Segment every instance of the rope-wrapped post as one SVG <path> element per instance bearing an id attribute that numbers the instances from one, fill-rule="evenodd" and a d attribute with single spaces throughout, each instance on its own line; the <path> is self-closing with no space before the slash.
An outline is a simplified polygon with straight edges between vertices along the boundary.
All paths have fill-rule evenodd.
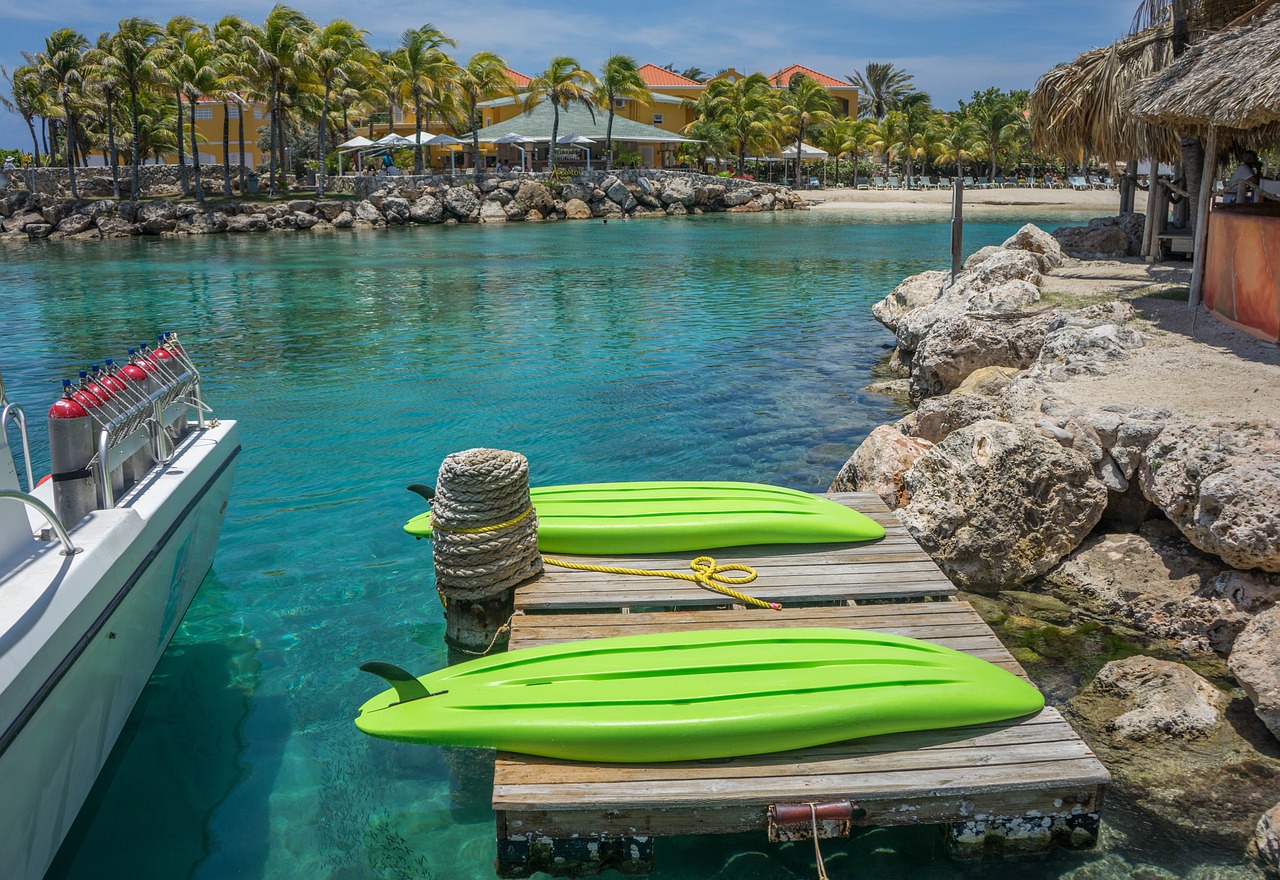
<path id="1" fill-rule="evenodd" d="M 470 652 L 484 653 L 506 641 L 504 628 L 514 612 L 514 587 L 542 573 L 542 560 L 537 549 L 537 518 L 530 499 L 527 458 L 515 452 L 477 447 L 448 455 L 442 462 L 432 507 L 433 549 L 437 587 L 447 605 L 446 639 L 451 646 Z"/>

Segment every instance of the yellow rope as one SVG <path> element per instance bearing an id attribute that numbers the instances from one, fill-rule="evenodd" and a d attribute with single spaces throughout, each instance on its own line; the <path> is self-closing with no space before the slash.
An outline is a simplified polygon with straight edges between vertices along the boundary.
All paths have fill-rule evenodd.
<path id="1" fill-rule="evenodd" d="M 533 513 L 535 508 L 531 506 L 514 518 L 504 522 L 493 525 L 467 528 L 456 528 L 441 526 L 428 514 L 428 523 L 433 529 L 437 529 L 455 534 L 478 534 L 496 531 L 513 526 L 521 522 Z"/>
<path id="2" fill-rule="evenodd" d="M 758 575 L 754 569 L 744 564 L 736 563 L 718 565 L 712 557 L 702 556 L 695 559 L 690 563 L 691 573 L 592 565 L 566 561 L 544 556 L 543 561 L 547 564 L 570 569 L 603 573 L 664 577 L 694 582 L 703 587 L 757 607 L 781 610 L 781 604 L 767 602 L 734 590 L 727 585 L 741 585 L 754 581 Z M 724 572 L 737 571 L 746 573 L 741 577 L 726 576 Z"/>

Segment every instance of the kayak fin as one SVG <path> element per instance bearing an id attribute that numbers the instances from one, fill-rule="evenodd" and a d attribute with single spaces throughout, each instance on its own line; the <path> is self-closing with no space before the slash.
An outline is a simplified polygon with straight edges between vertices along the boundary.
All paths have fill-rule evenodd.
<path id="1" fill-rule="evenodd" d="M 435 491 L 431 486 L 419 483 L 415 483 L 405 487 L 410 491 L 422 496 L 429 504 L 434 499 Z"/>
<path id="2" fill-rule="evenodd" d="M 401 704 L 436 695 L 428 691 L 417 678 L 407 671 L 392 664 L 376 661 L 372 661 L 361 664 L 360 670 L 373 674 L 381 678 L 394 688 Z"/>

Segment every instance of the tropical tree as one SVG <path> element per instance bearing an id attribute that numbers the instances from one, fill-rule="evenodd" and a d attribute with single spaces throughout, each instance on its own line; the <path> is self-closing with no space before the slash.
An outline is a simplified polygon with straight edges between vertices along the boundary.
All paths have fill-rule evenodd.
<path id="1" fill-rule="evenodd" d="M 473 55 L 466 64 L 458 70 L 455 83 L 466 109 L 474 153 L 477 158 L 476 167 L 477 178 L 482 175 L 482 163 L 477 160 L 480 155 L 479 138 L 479 104 L 483 101 L 515 94 L 515 83 L 511 80 L 505 61 L 493 52 L 480 52 Z"/>
<path id="2" fill-rule="evenodd" d="M 605 149 L 606 170 L 611 169 L 613 160 L 612 131 L 615 113 L 615 101 L 625 99 L 641 102 L 652 102 L 652 94 L 640 74 L 636 62 L 632 57 L 620 53 L 609 57 L 605 62 L 595 89 L 594 98 L 597 106 L 607 110 L 606 142 Z"/>
<path id="3" fill-rule="evenodd" d="M 979 132 L 990 164 L 989 177 L 994 178 L 998 159 L 1017 141 L 1021 128 L 1019 123 L 1025 119 L 1025 115 L 1012 96 L 993 87 L 983 92 L 975 93 L 971 102 L 960 102 L 961 114 L 973 122 Z"/>
<path id="4" fill-rule="evenodd" d="M 934 117 L 934 113 L 928 93 L 914 92 L 903 99 L 898 110 L 890 111 L 880 126 L 888 142 L 885 146 L 886 151 L 905 159 L 904 175 L 910 180 L 914 177 L 914 160 L 927 154 L 928 146 L 925 140 L 925 135 Z"/>
<path id="5" fill-rule="evenodd" d="M 783 131 L 793 135 L 796 152 L 794 181 L 799 185 L 801 170 L 803 141 L 809 128 L 830 125 L 834 120 L 834 102 L 825 88 L 814 79 L 803 74 L 796 74 L 791 79 L 781 98 L 780 117 L 784 124 Z"/>
<path id="6" fill-rule="evenodd" d="M 220 57 L 220 50 L 209 31 L 202 27 L 185 36 L 175 50 L 173 61 L 173 76 L 179 81 L 182 92 L 189 102 L 190 114 L 190 139 L 195 196 L 197 201 L 203 203 L 204 197 L 201 180 L 201 167 L 198 149 L 196 110 L 198 101 L 202 96 L 219 97 L 223 88 L 223 82 L 216 65 Z"/>
<path id="7" fill-rule="evenodd" d="M 89 45 L 84 36 L 69 28 L 55 30 L 45 41 L 45 51 L 35 57 L 38 75 L 53 89 L 56 101 L 62 110 L 66 160 L 70 181 L 70 192 L 73 199 L 78 198 L 77 183 L 75 173 L 76 160 L 75 119 L 72 106 L 83 84 L 85 54 Z"/>
<path id="8" fill-rule="evenodd" d="M 330 101 L 334 88 L 345 85 L 350 79 L 368 51 L 363 38 L 367 32 L 342 19 L 336 19 L 311 34 L 311 63 L 323 89 L 323 107 L 318 128 L 318 149 L 317 194 L 323 197 L 326 181 L 326 136 L 329 125 Z"/>
<path id="9" fill-rule="evenodd" d="M 852 127 L 856 122 L 846 117 L 836 118 L 830 125 L 817 132 L 816 144 L 825 151 L 835 160 L 835 179 L 839 184 L 840 158 L 852 149 Z M 857 173 L 855 164 L 854 175 L 855 186 Z"/>
<path id="10" fill-rule="evenodd" d="M 414 102 L 415 118 L 414 174 L 422 174 L 424 167 L 423 158 L 422 131 L 429 126 L 424 126 L 424 98 L 427 99 L 428 115 L 430 103 L 437 103 L 436 94 L 442 85 L 457 73 L 457 63 L 438 47 L 445 45 L 456 47 L 456 42 L 429 23 L 418 28 L 405 30 L 401 37 L 401 47 L 391 57 L 395 78 L 400 87 L 402 96 L 407 96 Z"/>
<path id="11" fill-rule="evenodd" d="M 679 75 L 685 78 L 699 82 L 705 82 L 708 77 L 707 73 L 697 66 L 693 66 L 679 73 Z"/>
<path id="12" fill-rule="evenodd" d="M 40 114 L 45 98 L 45 93 L 36 68 L 31 65 L 24 65 L 15 69 L 12 75 L 0 65 L 0 74 L 9 82 L 12 99 L 0 95 L 0 103 L 12 112 L 17 112 L 28 126 L 33 145 L 33 166 L 40 166 L 41 152 L 34 121 Z"/>
<path id="13" fill-rule="evenodd" d="M 315 25 L 302 12 L 282 4 L 276 4 L 268 14 L 261 28 L 250 25 L 243 30 L 242 41 L 259 75 L 261 93 L 265 95 L 270 115 L 269 160 L 269 192 L 273 197 L 277 192 L 277 175 L 283 153 L 285 104 L 301 75 L 305 76 L 308 60 L 309 34 Z"/>
<path id="14" fill-rule="evenodd" d="M 774 131 L 779 102 L 777 93 L 764 74 L 754 73 L 732 83 L 727 80 L 713 80 L 697 101 L 689 104 L 698 111 L 698 116 L 719 125 L 728 135 L 737 155 L 737 169 L 743 168 L 748 150 L 763 149 L 775 145 Z"/>
<path id="15" fill-rule="evenodd" d="M 890 63 L 882 62 L 868 62 L 864 70 L 845 78 L 859 89 L 861 115 L 874 117 L 878 121 L 883 120 L 889 111 L 898 109 L 903 99 L 915 89 L 911 84 L 912 76 Z"/>
<path id="16" fill-rule="evenodd" d="M 735 145 L 730 132 L 723 126 L 709 119 L 700 118 L 687 125 L 683 132 L 690 140 L 680 145 L 679 153 L 685 161 L 693 160 L 701 170 L 709 157 L 715 158 L 718 168 L 723 157 L 733 152 Z"/>
<path id="17" fill-rule="evenodd" d="M 592 95 L 596 85 L 595 77 L 581 66 L 576 59 L 566 56 L 555 56 L 542 74 L 533 78 L 527 87 L 523 108 L 527 111 L 545 99 L 553 105 L 553 123 L 550 148 L 551 170 L 555 171 L 560 109 L 567 109 L 572 103 L 586 108 L 594 121 L 595 116 Z"/>
<path id="18" fill-rule="evenodd" d="M 173 17 L 166 23 L 161 41 L 159 64 L 163 80 L 172 91 L 176 106 L 177 153 L 180 185 L 184 195 L 191 195 L 185 156 L 184 138 L 183 83 L 177 71 L 177 66 L 182 44 L 187 35 L 194 32 L 200 28 L 199 23 L 189 16 L 182 15 Z"/>
<path id="19" fill-rule="evenodd" d="M 119 160 L 116 140 L 115 119 L 125 87 L 118 77 L 116 69 L 108 60 L 111 54 L 112 34 L 105 32 L 100 34 L 94 47 L 86 53 L 86 65 L 85 80 L 86 88 L 94 97 L 94 104 L 106 126 L 107 142 L 104 154 L 112 175 L 114 197 L 120 199 Z"/>
<path id="20" fill-rule="evenodd" d="M 140 193 L 139 170 L 141 156 L 140 117 L 142 96 L 161 80 L 160 58 L 162 30 L 153 20 L 137 17 L 129 17 L 121 20 L 99 62 L 121 83 L 128 96 L 131 150 L 131 179 L 130 198 L 136 201 Z"/>
<path id="21" fill-rule="evenodd" d="M 934 142 L 933 157 L 939 166 L 954 164 L 957 177 L 964 177 L 964 164 L 974 160 L 983 154 L 984 147 L 981 130 L 974 120 L 961 113 L 955 113 L 937 121 Z"/>
<path id="22" fill-rule="evenodd" d="M 231 106 L 235 104 L 238 126 L 238 172 L 240 191 L 244 194 L 246 173 L 245 162 L 244 115 L 246 108 L 244 94 L 252 86 L 253 70 L 248 61 L 243 39 L 246 23 L 236 15 L 226 15 L 214 25 L 212 32 L 218 54 L 215 64 L 222 78 L 223 132 L 223 159 L 224 195 L 230 197 L 232 193 L 230 162 L 230 130 Z"/>

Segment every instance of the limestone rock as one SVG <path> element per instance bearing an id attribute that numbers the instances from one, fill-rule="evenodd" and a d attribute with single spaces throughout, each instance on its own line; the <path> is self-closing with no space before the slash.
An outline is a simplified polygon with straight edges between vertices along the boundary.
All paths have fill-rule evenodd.
<path id="1" fill-rule="evenodd" d="M 1040 270 L 1040 263 L 1035 254 L 1020 250 L 1001 248 L 980 263 L 957 277 L 957 287 L 970 290 L 986 290 L 1014 280 L 1024 281 L 1039 287 L 1041 281 Z"/>
<path id="2" fill-rule="evenodd" d="M 1051 234 L 1059 243 L 1062 250 L 1068 256 L 1085 259 L 1118 259 L 1128 255 L 1130 246 L 1128 237 L 1122 229 L 1113 226 L 1101 228 L 1079 227 L 1074 226 L 1055 229 Z"/>
<path id="3" fill-rule="evenodd" d="M 268 228 L 269 221 L 266 213 L 256 213 L 252 214 L 240 214 L 228 219 L 227 231 L 234 233 L 256 231 L 261 231 Z"/>
<path id="4" fill-rule="evenodd" d="M 666 205 L 680 204 L 686 208 L 694 203 L 696 196 L 693 186 L 690 181 L 683 177 L 674 177 L 664 181 L 660 198 Z"/>
<path id="5" fill-rule="evenodd" d="M 307 230 L 312 228 L 319 222 L 318 218 L 311 214 L 303 211 L 296 211 L 293 216 L 294 223 L 296 228 L 302 230 Z"/>
<path id="6" fill-rule="evenodd" d="M 29 223 L 24 227 L 24 231 L 30 239 L 38 239 L 47 238 L 54 232 L 54 228 L 51 224 L 45 223 Z"/>
<path id="7" fill-rule="evenodd" d="M 456 186 L 449 189 L 445 196 L 444 203 L 449 212 L 458 218 L 464 220 L 478 219 L 480 203 L 476 195 L 465 187 Z"/>
<path id="8" fill-rule="evenodd" d="M 335 228 L 351 228 L 354 224 L 355 217 L 348 211 L 343 210 L 331 222 Z"/>
<path id="9" fill-rule="evenodd" d="M 912 396 L 917 399 L 937 395 L 954 389 L 975 370 L 992 365 L 1022 369 L 1035 363 L 1043 345 L 1050 318 L 1044 315 L 971 315 L 963 314 L 941 321 L 932 328 L 912 360 Z"/>
<path id="10" fill-rule="evenodd" d="M 908 278 L 901 283 L 886 297 L 871 307 L 874 317 L 890 331 L 896 331 L 900 323 L 909 313 L 934 303 L 942 294 L 943 286 L 949 279 L 949 273 L 944 271 L 928 271 Z"/>
<path id="11" fill-rule="evenodd" d="M 526 206 L 526 210 L 537 210 L 544 216 L 555 211 L 554 200 L 551 194 L 542 183 L 526 180 L 521 182 L 515 194 L 515 201 Z"/>
<path id="12" fill-rule="evenodd" d="M 1060 267 L 1063 261 L 1063 254 L 1061 246 L 1056 238 L 1032 224 L 1026 224 L 1003 243 L 1003 247 L 1017 249 L 1037 254 L 1040 258 L 1041 272 Z"/>
<path id="13" fill-rule="evenodd" d="M 444 207 L 442 202 L 433 195 L 423 195 L 410 206 L 409 217 L 414 223 L 439 223 L 443 216 Z"/>
<path id="14" fill-rule="evenodd" d="M 954 431 L 983 420 L 994 420 L 1003 421 L 1002 408 L 999 402 L 993 398 L 957 392 L 922 400 L 915 413 L 915 424 L 912 435 L 934 444 L 939 443 Z"/>
<path id="15" fill-rule="evenodd" d="M 369 200 L 363 200 L 355 206 L 354 218 L 372 223 L 379 223 L 383 221 L 383 216 L 379 209 Z"/>
<path id="16" fill-rule="evenodd" d="M 300 199 L 298 200 L 292 200 L 288 202 L 288 208 L 290 212 L 297 213 L 311 213 L 315 211 L 317 203 L 313 200 Z"/>
<path id="17" fill-rule="evenodd" d="M 1254 617 L 1235 641 L 1228 662 L 1229 670 L 1248 695 L 1259 718 L 1276 737 L 1280 739 L 1280 606 L 1274 606 Z"/>
<path id="18" fill-rule="evenodd" d="M 977 266 L 993 255 L 1002 250 L 1001 246 L 992 245 L 983 247 L 969 256 L 965 261 L 962 267 L 963 270 L 968 270 Z"/>
<path id="19" fill-rule="evenodd" d="M 966 377 L 954 391 L 958 393 L 992 397 L 998 397 L 1006 391 L 1015 377 L 1019 375 L 1021 371 L 1014 367 L 996 366 L 978 368 Z"/>
<path id="20" fill-rule="evenodd" d="M 326 220 L 330 222 L 334 221 L 346 210 L 349 203 L 343 201 L 333 200 L 317 201 L 314 210 Z"/>
<path id="21" fill-rule="evenodd" d="M 619 205 L 624 205 L 631 196 L 630 192 L 625 184 L 615 178 L 614 177 L 612 186 L 605 187 L 607 197 Z"/>
<path id="22" fill-rule="evenodd" d="M 30 211 L 20 211 L 13 214 L 4 221 L 3 226 L 3 231 L 8 232 L 22 232 L 28 224 L 36 224 L 44 222 L 42 215 L 38 212 Z"/>
<path id="23" fill-rule="evenodd" d="M 584 220 L 592 218 L 591 209 L 585 201 L 577 198 L 573 198 L 568 201 L 565 206 L 565 215 L 566 219 L 575 220 Z"/>
<path id="24" fill-rule="evenodd" d="M 622 207 L 610 199 L 605 198 L 591 204 L 591 213 L 593 217 L 600 218 L 611 218 L 620 217 L 622 213 Z"/>
<path id="25" fill-rule="evenodd" d="M 1209 734 L 1223 722 L 1223 712 L 1228 702 L 1227 696 L 1189 668 L 1181 664 L 1139 655 L 1108 663 L 1100 671 L 1089 687 L 1099 693 L 1119 697 L 1125 710 L 1110 721 L 1109 726 L 1113 736 L 1120 740 L 1140 742 L 1156 739 L 1195 739 Z"/>
<path id="26" fill-rule="evenodd" d="M 1102 372 L 1105 364 L 1125 360 L 1130 352 L 1144 346 L 1145 342 L 1141 334 L 1125 324 L 1137 314 L 1128 303 L 1112 302 L 1056 314 L 1047 329 L 1043 347 L 1037 359 L 1036 374 L 1055 379 L 1076 375 Z"/>
<path id="27" fill-rule="evenodd" d="M 406 199 L 396 196 L 385 198 L 381 206 L 381 211 L 389 223 L 400 225 L 406 223 L 410 216 L 410 204 Z"/>
<path id="28" fill-rule="evenodd" d="M 1260 866 L 1269 879 L 1280 878 L 1280 803 L 1278 803 L 1264 814 L 1258 824 L 1249 846 L 1249 854 Z"/>
<path id="29" fill-rule="evenodd" d="M 681 202 L 677 201 L 667 205 L 666 212 L 668 216 L 683 216 L 689 213 L 688 208 Z"/>
<path id="30" fill-rule="evenodd" d="M 124 237 L 136 234 L 135 225 L 121 216 L 109 214 L 99 218 L 96 225 L 103 237 Z"/>
<path id="31" fill-rule="evenodd" d="M 955 431 L 917 460 L 903 478 L 911 501 L 897 513 L 906 528 L 957 585 L 970 589 L 1003 589 L 1017 586 L 1047 571 L 1082 541 L 1098 521 L 1106 505 L 1106 490 L 1095 477 L 1089 460 L 1043 436 L 1030 426 L 985 420 Z"/>
<path id="32" fill-rule="evenodd" d="M 70 235 L 81 233 L 94 226 L 94 220 L 90 216 L 83 214 L 71 214 L 60 221 L 57 225 L 57 231 Z"/>
<path id="33" fill-rule="evenodd" d="M 902 506 L 909 500 L 903 484 L 903 475 L 920 456 L 933 446 L 929 441 L 907 436 L 892 425 L 880 425 L 872 431 L 842 468 L 830 487 L 831 492 L 859 491 L 876 493 L 892 510 Z"/>
<path id="34" fill-rule="evenodd" d="M 487 200 L 481 204 L 479 216 L 481 222 L 488 223 L 493 223 L 506 222 L 508 219 L 507 214 L 501 202 L 494 200 Z"/>
<path id="35" fill-rule="evenodd" d="M 1219 557 L 1235 568 L 1280 572 L 1280 442 L 1280 431 L 1274 424 L 1221 421 L 1204 424 L 1185 423 L 1168 426 L 1147 448 L 1139 472 L 1143 494 L 1175 523 L 1192 544 Z"/>

